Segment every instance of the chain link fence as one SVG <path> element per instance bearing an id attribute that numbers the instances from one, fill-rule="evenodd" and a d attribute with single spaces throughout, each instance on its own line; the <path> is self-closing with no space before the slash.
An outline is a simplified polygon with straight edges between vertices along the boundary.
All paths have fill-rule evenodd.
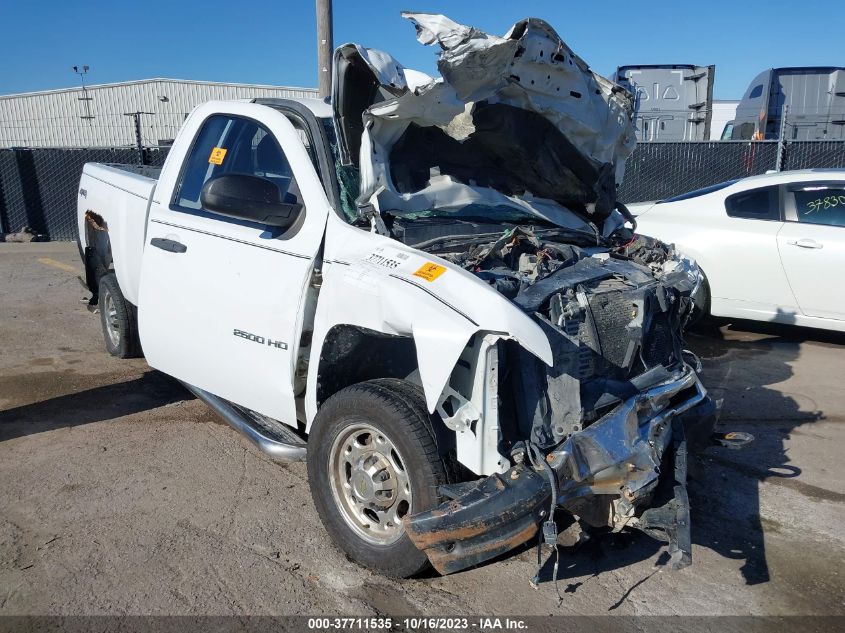
<path id="1" fill-rule="evenodd" d="M 717 141 L 713 142 L 653 142 L 639 144 L 628 160 L 625 178 L 619 192 L 619 199 L 627 203 L 661 199 L 728 180 L 766 173 L 777 168 L 780 155 L 780 170 L 814 168 L 845 168 L 845 141 Z M 28 148 L 0 149 L 0 233 L 17 231 L 26 226 L 52 240 L 74 240 L 77 234 L 76 207 L 78 187 L 83 165 L 88 162 L 143 164 L 161 167 L 167 154 L 169 147 L 124 148 L 75 149 L 55 148 Z"/>
<path id="2" fill-rule="evenodd" d="M 96 117 L 88 117 L 67 113 L 55 116 L 24 119 L 4 117 L 0 110 L 0 148 L 19 147 L 44 148 L 63 147 L 136 146 L 139 136 L 143 146 L 157 146 L 174 138 L 189 113 L 185 112 L 161 113 L 136 112 L 116 113 L 97 113 Z"/>
<path id="3" fill-rule="evenodd" d="M 770 172 L 814 168 L 845 168 L 845 141 L 829 141 L 723 141 L 701 142 L 655 142 L 639 144 L 627 161 L 625 177 L 619 192 L 619 199 L 626 202 L 638 202 L 664 199 L 693 190 L 727 181 Z"/>
<path id="4" fill-rule="evenodd" d="M 833 167 L 845 168 L 845 141 L 793 141 L 784 144 L 784 159 L 782 169 L 787 170 Z"/>
<path id="5" fill-rule="evenodd" d="M 728 180 L 761 174 L 775 168 L 778 148 L 778 141 L 746 142 L 716 141 L 712 142 L 654 142 L 638 144 L 626 164 L 625 177 L 617 197 L 624 202 L 637 202 L 662 199 Z"/>
<path id="6" fill-rule="evenodd" d="M 0 149 L 0 234 L 19 231 L 24 227 L 29 227 L 35 232 L 52 240 L 75 240 L 77 235 L 76 214 L 77 193 L 83 165 L 87 162 L 130 164 L 142 163 L 154 166 L 161 166 L 169 148 L 149 147 L 142 150 L 142 161 L 137 148 L 90 148 L 80 149 L 58 148 L 28 148 Z"/>

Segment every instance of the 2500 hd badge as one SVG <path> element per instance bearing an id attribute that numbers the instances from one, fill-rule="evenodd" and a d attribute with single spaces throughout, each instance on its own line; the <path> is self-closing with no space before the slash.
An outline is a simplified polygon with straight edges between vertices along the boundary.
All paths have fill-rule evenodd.
<path id="1" fill-rule="evenodd" d="M 233 331 L 234 336 L 240 337 L 259 344 L 265 344 L 279 349 L 286 350 L 288 347 L 285 342 L 277 341 L 244 331 L 235 328 Z"/>

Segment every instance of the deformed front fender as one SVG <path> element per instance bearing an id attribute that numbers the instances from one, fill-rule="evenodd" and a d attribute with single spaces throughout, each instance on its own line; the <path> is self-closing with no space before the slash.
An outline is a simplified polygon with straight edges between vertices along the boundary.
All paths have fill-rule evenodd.
<path id="1" fill-rule="evenodd" d="M 320 356 L 326 336 L 333 327 L 340 325 L 354 326 L 386 334 L 413 337 L 420 377 L 429 411 L 433 412 L 455 366 L 470 337 L 481 332 L 497 334 L 513 339 L 548 365 L 552 365 L 552 353 L 547 337 L 539 326 L 521 310 L 477 277 L 453 264 L 385 237 L 346 225 L 338 219 L 329 218 L 321 284 L 314 320 L 313 340 L 309 361 L 306 415 L 309 428 L 317 409 L 316 389 Z"/>

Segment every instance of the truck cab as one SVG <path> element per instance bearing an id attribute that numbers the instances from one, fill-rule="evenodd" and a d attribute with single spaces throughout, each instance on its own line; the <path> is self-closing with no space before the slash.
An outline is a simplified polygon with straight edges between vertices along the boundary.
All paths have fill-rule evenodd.
<path id="1" fill-rule="evenodd" d="M 321 170 L 318 151 L 326 152 L 327 144 L 312 110 L 294 102 L 269 106 L 252 103 L 232 102 L 204 104 L 189 117 L 163 168 L 150 205 L 138 295 L 140 335 L 144 353 L 151 366 L 191 384 L 277 420 L 297 421 L 296 399 L 304 393 L 304 375 L 295 376 L 307 366 L 307 348 L 302 350 L 303 318 L 313 297 L 313 278 L 331 210 L 334 179 L 326 156 L 322 156 L 326 166 Z M 279 193 L 270 201 L 264 191 L 273 186 Z M 217 189 L 208 188 L 202 201 L 203 186 L 214 179 Z"/>
<path id="2" fill-rule="evenodd" d="M 768 140 L 779 139 L 782 133 L 787 137 L 782 140 L 802 141 L 807 140 L 835 140 L 845 138 L 845 67 L 788 67 L 766 69 L 752 80 L 737 107 L 735 119 L 730 138 L 734 140 Z"/>

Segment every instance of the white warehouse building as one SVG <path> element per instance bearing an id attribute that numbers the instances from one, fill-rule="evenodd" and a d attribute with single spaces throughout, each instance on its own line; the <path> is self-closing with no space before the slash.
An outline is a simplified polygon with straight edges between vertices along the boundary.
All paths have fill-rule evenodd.
<path id="1" fill-rule="evenodd" d="M 123 147 L 136 145 L 135 112 L 139 121 L 143 146 L 167 145 L 171 142 L 188 113 L 199 104 L 215 99 L 288 98 L 317 97 L 317 89 L 155 78 L 151 79 L 89 86 L 0 96 L 0 148 L 19 147 Z"/>

